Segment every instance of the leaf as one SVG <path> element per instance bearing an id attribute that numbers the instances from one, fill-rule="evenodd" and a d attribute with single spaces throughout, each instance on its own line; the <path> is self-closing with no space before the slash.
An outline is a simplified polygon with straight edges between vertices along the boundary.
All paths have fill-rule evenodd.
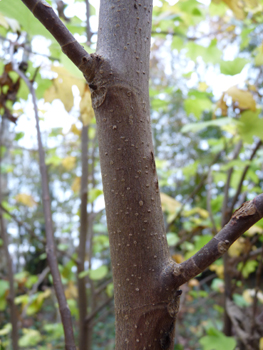
<path id="1" fill-rule="evenodd" d="M 244 111 L 241 115 L 240 122 L 238 125 L 238 131 L 243 141 L 244 141 L 251 144 L 254 140 L 254 137 L 259 137 L 262 141 L 263 139 L 263 119 L 259 117 L 259 110 L 255 112 L 248 110 Z"/>
<path id="2" fill-rule="evenodd" d="M 4 296 L 9 289 L 9 285 L 8 281 L 4 280 L 0 280 L 0 297 Z"/>
<path id="3" fill-rule="evenodd" d="M 90 90 L 87 84 L 86 83 L 84 91 L 81 97 L 80 105 L 80 109 L 81 119 L 84 126 L 87 126 L 91 121 L 94 116 L 94 111 L 92 107 L 91 96 Z"/>
<path id="4" fill-rule="evenodd" d="M 217 16 L 222 17 L 225 13 L 227 11 L 227 7 L 222 1 L 220 2 L 214 0 L 214 1 L 212 0 L 209 6 L 209 12 L 210 16 Z"/>
<path id="5" fill-rule="evenodd" d="M 5 0 L 1 2 L 1 13 L 6 16 L 16 20 L 21 26 L 23 31 L 24 31 L 31 35 L 31 37 L 35 35 L 40 35 L 44 36 L 49 39 L 54 40 L 53 36 L 49 32 L 42 24 L 38 19 L 34 17 L 34 16 L 22 2 L 18 1 L 14 2 L 15 1 Z"/>
<path id="6" fill-rule="evenodd" d="M 230 247 L 228 251 L 228 253 L 230 257 L 235 257 L 239 256 L 245 251 L 247 244 L 247 243 L 244 239 L 240 239 L 240 238 L 234 242 Z"/>
<path id="7" fill-rule="evenodd" d="M 197 213 L 198 214 L 203 218 L 205 218 L 205 219 L 209 217 L 209 215 L 208 211 L 202 208 L 198 207 L 195 207 L 190 210 L 185 210 L 183 211 L 183 215 L 184 217 L 188 217 Z"/>
<path id="8" fill-rule="evenodd" d="M 64 105 L 65 109 L 69 112 L 73 106 L 74 102 L 74 99 L 72 91 L 72 85 L 76 85 L 82 95 L 85 85 L 85 83 L 83 79 L 78 78 L 74 76 L 63 67 L 59 66 L 53 66 L 52 69 L 53 72 L 57 73 L 57 77 L 53 79 L 53 83 L 51 87 L 45 91 L 44 98 L 46 102 L 51 102 L 56 99 L 61 100 Z"/>
<path id="9" fill-rule="evenodd" d="M 193 97 L 186 99 L 184 102 L 184 106 L 185 110 L 188 115 L 192 114 L 194 115 L 199 119 L 202 114 L 205 110 L 209 112 L 212 108 L 212 103 L 210 99 L 206 98 L 194 98 Z"/>
<path id="10" fill-rule="evenodd" d="M 91 203 L 93 203 L 99 196 L 103 194 L 103 191 L 99 189 L 93 188 L 89 190 L 88 198 L 88 202 Z"/>
<path id="11" fill-rule="evenodd" d="M 80 136 L 81 134 L 81 130 L 77 128 L 76 124 L 72 124 L 70 131 L 71 132 L 76 135 Z"/>
<path id="12" fill-rule="evenodd" d="M 82 278 L 88 275 L 91 280 L 99 280 L 105 277 L 107 277 L 106 276 L 108 272 L 108 267 L 105 265 L 103 265 L 98 268 L 94 270 L 86 270 L 82 272 L 79 274 L 79 278 Z"/>
<path id="13" fill-rule="evenodd" d="M 230 350 L 234 350 L 236 345 L 236 340 L 232 337 L 227 337 L 221 332 L 213 328 L 214 329 L 210 328 L 212 329 L 207 330 L 208 335 L 201 338 L 199 341 L 203 348 L 203 350 L 223 350 L 221 349 Z"/>
<path id="14" fill-rule="evenodd" d="M 65 289 L 65 293 L 66 299 L 76 299 L 78 295 L 78 291 L 73 281 L 69 281 L 68 284 L 67 288 Z"/>
<path id="15" fill-rule="evenodd" d="M 233 125 L 237 124 L 237 121 L 235 119 L 231 118 L 219 118 L 214 120 L 198 123 L 191 123 L 184 126 L 181 130 L 182 133 L 188 133 L 189 131 L 194 132 L 198 132 L 208 127 L 222 127 L 226 125 Z"/>
<path id="16" fill-rule="evenodd" d="M 229 75 L 235 75 L 240 73 L 243 69 L 246 64 L 249 63 L 249 60 L 244 58 L 237 58 L 231 61 L 223 61 L 223 59 L 220 63 L 220 70 L 222 74 Z"/>
<path id="17" fill-rule="evenodd" d="M 206 47 L 199 45 L 194 42 L 188 42 L 186 46 L 187 52 L 186 56 L 193 60 L 194 62 L 199 57 L 201 57 L 205 63 L 210 63 L 214 64 L 219 63 L 222 53 L 217 47 L 217 39 L 216 41 L 215 39 L 211 41 L 210 46 Z"/>
<path id="18" fill-rule="evenodd" d="M 113 283 L 109 283 L 106 288 L 106 292 L 108 296 L 108 297 L 112 297 L 114 292 L 114 288 Z"/>
<path id="19" fill-rule="evenodd" d="M 233 296 L 233 300 L 236 305 L 240 307 L 245 307 L 249 306 L 249 303 L 244 299 L 243 295 L 240 295 L 236 293 L 234 293 Z"/>
<path id="20" fill-rule="evenodd" d="M 234 14 L 237 19 L 242 20 L 245 18 L 245 14 L 244 3 L 240 1 L 241 2 L 239 2 L 235 0 L 223 0 L 226 5 L 232 10 Z"/>
<path id="21" fill-rule="evenodd" d="M 29 347 L 37 345 L 42 339 L 41 333 L 39 331 L 32 329 L 24 329 L 26 328 L 22 329 L 23 335 L 19 340 L 19 346 L 29 348 Z"/>
<path id="22" fill-rule="evenodd" d="M 177 212 L 181 206 L 181 203 L 166 194 L 162 193 L 161 194 L 161 199 L 162 209 L 163 211 L 168 213 L 167 221 L 168 223 L 172 222 L 175 217 L 177 213 Z"/>
<path id="23" fill-rule="evenodd" d="M 243 262 L 239 263 L 237 267 L 238 271 L 241 271 L 242 269 L 242 274 L 244 278 L 248 278 L 248 277 L 251 273 L 255 272 L 256 268 L 258 264 L 258 262 L 254 260 L 250 261 L 247 261 L 245 264 L 245 266 L 243 266 Z"/>
<path id="24" fill-rule="evenodd" d="M 108 272 L 108 267 L 105 265 L 103 265 L 98 268 L 99 269 L 89 271 L 89 276 L 91 280 L 99 280 L 105 277 L 106 277 L 106 276 Z"/>
<path id="25" fill-rule="evenodd" d="M 248 91 L 242 90 L 234 86 L 230 88 L 224 93 L 231 97 L 233 102 L 241 109 L 243 110 L 245 109 L 249 109 L 253 111 L 256 111 L 256 102 L 253 97 L 252 93 Z"/>
<path id="26" fill-rule="evenodd" d="M 167 236 L 167 241 L 169 246 L 175 246 L 179 241 L 180 240 L 177 234 L 172 232 L 168 232 L 166 236 Z"/>
<path id="27" fill-rule="evenodd" d="M 24 205 L 31 208 L 37 205 L 37 203 L 33 198 L 32 196 L 24 193 L 21 193 L 15 196 L 15 200 L 19 203 L 23 204 Z"/>
<path id="28" fill-rule="evenodd" d="M 6 323 L 0 331 L 0 336 L 6 335 L 10 333 L 12 329 L 12 327 L 11 323 L 7 323 L 7 325 Z M 0 344 L 1 346 L 1 341 Z"/>
<path id="29" fill-rule="evenodd" d="M 75 168 L 76 166 L 76 157 L 70 156 L 67 157 L 62 160 L 62 164 L 65 169 L 67 170 L 71 170 Z"/>
<path id="30" fill-rule="evenodd" d="M 75 193 L 78 193 L 80 190 L 81 179 L 80 177 L 76 177 L 73 182 L 71 186 L 71 190 Z"/>
<path id="31" fill-rule="evenodd" d="M 178 36 L 174 36 L 171 44 L 171 48 L 173 49 L 177 49 L 179 53 L 179 51 L 184 47 L 184 42 L 182 38 Z"/>

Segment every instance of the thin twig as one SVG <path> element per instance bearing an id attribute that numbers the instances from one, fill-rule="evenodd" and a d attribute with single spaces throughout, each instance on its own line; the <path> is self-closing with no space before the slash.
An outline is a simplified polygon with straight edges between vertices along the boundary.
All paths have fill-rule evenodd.
<path id="1" fill-rule="evenodd" d="M 45 225 L 47 244 L 46 249 L 48 261 L 53 279 L 53 283 L 57 298 L 62 322 L 64 330 L 65 340 L 65 350 L 76 350 L 71 315 L 64 292 L 60 274 L 58 267 L 53 231 L 51 208 L 51 204 L 49 194 L 49 190 L 46 164 L 40 129 L 36 95 L 32 83 L 28 79 L 23 72 L 16 68 L 13 62 L 13 69 L 25 82 L 31 94 L 35 114 L 37 134 L 39 153 L 40 171 L 41 173 L 42 197 L 44 209 Z"/>
<path id="2" fill-rule="evenodd" d="M 113 296 L 107 299 L 91 313 L 86 317 L 85 321 L 88 323 L 96 316 L 96 314 L 109 304 L 114 298 Z"/>
<path id="3" fill-rule="evenodd" d="M 21 316 L 21 318 L 25 318 L 26 316 L 27 310 L 30 305 L 32 301 L 32 297 L 37 291 L 39 286 L 44 280 L 49 273 L 50 271 L 50 269 L 48 265 L 41 273 L 38 277 L 38 278 L 37 282 L 33 285 L 32 289 L 30 290 L 28 294 L 29 298 L 28 302 L 23 309 Z"/>
<path id="4" fill-rule="evenodd" d="M 217 233 L 217 230 L 214 218 L 212 211 L 211 202 L 212 180 L 211 168 L 210 167 L 208 174 L 207 181 L 208 185 L 207 198 L 207 208 L 212 225 L 212 231 L 214 235 Z"/>
<path id="5" fill-rule="evenodd" d="M 0 230 L 3 242 L 4 251 L 7 267 L 7 272 L 9 284 L 9 294 L 7 298 L 9 304 L 10 310 L 10 320 L 12 327 L 12 344 L 13 350 L 19 350 L 18 341 L 18 326 L 17 322 L 18 316 L 16 307 L 15 302 L 15 292 L 14 279 L 14 275 L 11 256 L 9 252 L 9 247 L 8 236 L 5 225 L 4 219 L 1 210 L 0 213 Z M 2 156 L 1 148 L 2 144 L 2 133 L 1 131 L 0 138 L 0 168 L 1 170 Z M 2 201 L 2 175 L 0 172 L 0 204 Z M 2 119 L 2 132 L 4 130 L 3 123 L 6 122 Z"/>
<path id="6" fill-rule="evenodd" d="M 234 207 L 237 201 L 242 189 L 244 179 L 245 179 L 247 172 L 249 169 L 250 165 L 247 165 L 244 169 L 240 180 L 238 186 L 234 199 L 232 200 L 232 204 L 230 208 L 230 215 L 231 215 L 234 209 Z M 251 156 L 250 156 L 249 160 L 252 161 L 258 150 L 262 144 L 262 140 L 258 141 L 255 147 L 252 152 Z"/>

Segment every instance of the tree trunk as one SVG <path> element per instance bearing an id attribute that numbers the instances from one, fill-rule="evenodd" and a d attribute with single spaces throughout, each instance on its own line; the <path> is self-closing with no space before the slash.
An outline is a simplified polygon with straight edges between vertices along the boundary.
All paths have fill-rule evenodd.
<path id="1" fill-rule="evenodd" d="M 171 303 L 175 291 L 166 287 L 161 278 L 163 267 L 169 264 L 169 252 L 164 227 L 153 149 L 150 119 L 149 98 L 149 59 L 151 32 L 152 0 L 136 1 L 124 0 L 114 1 L 102 0 L 100 7 L 99 29 L 97 54 L 102 56 L 99 72 L 92 83 L 93 93 L 93 104 L 97 120 L 100 158 L 111 252 L 114 285 L 116 324 L 116 349 L 172 349 L 172 336 L 174 328 L 174 312 Z"/>

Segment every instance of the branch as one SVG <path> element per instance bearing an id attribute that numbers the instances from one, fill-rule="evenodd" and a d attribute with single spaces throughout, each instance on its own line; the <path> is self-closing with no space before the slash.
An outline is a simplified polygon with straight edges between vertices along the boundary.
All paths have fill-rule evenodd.
<path id="1" fill-rule="evenodd" d="M 164 281 L 170 283 L 179 287 L 180 286 L 199 274 L 211 265 L 216 260 L 224 254 L 234 242 L 238 238 L 253 225 L 263 217 L 263 194 L 260 194 L 252 200 L 244 203 L 242 205 L 239 209 L 235 211 L 229 223 L 213 238 L 201 249 L 193 256 L 189 259 L 180 264 L 173 262 L 164 268 L 163 275 Z M 171 274 L 173 277 L 171 280 Z"/>
<path id="2" fill-rule="evenodd" d="M 47 242 L 46 251 L 47 257 L 53 279 L 54 287 L 59 305 L 59 309 L 63 326 L 65 338 L 65 350 L 76 350 L 72 324 L 71 315 L 64 292 L 60 274 L 58 267 L 53 231 L 51 208 L 46 164 L 40 129 L 38 111 L 37 102 L 35 92 L 32 83 L 28 79 L 23 72 L 16 68 L 13 63 L 13 69 L 24 81 L 30 91 L 32 97 L 35 116 L 36 124 L 40 167 L 42 191 L 42 197 L 44 209 L 46 238 Z"/>
<path id="3" fill-rule="evenodd" d="M 4 224 L 4 220 L 1 211 L 0 213 L 0 230 L 3 241 L 3 244 L 5 255 L 6 260 L 8 277 L 9 285 L 9 294 L 7 298 L 10 308 L 10 319 L 12 327 L 12 344 L 13 350 L 17 350 L 19 349 L 18 344 L 18 326 L 17 322 L 18 316 L 16 307 L 15 302 L 15 297 L 14 276 L 12 264 L 12 260 L 9 252 L 8 245 L 8 235 Z"/>
<path id="4" fill-rule="evenodd" d="M 230 210 L 230 216 L 233 211 L 234 207 L 241 192 L 243 184 L 243 182 L 246 176 L 247 172 L 249 169 L 250 165 L 247 165 L 244 169 L 244 170 L 241 177 L 235 196 L 232 202 L 232 204 Z M 249 159 L 251 161 L 252 161 L 258 150 L 262 144 L 262 140 L 258 141 Z"/>
<path id="5" fill-rule="evenodd" d="M 36 18 L 40 21 L 56 40 L 60 45 L 62 50 L 68 57 L 80 70 L 84 75 L 88 82 L 92 82 L 94 78 L 98 63 L 98 56 L 94 55 L 93 54 L 89 55 L 82 46 L 78 43 L 74 37 L 63 23 L 56 14 L 52 8 L 47 2 L 40 0 L 21 0 L 26 5 Z"/>
<path id="6" fill-rule="evenodd" d="M 26 316 L 27 310 L 30 305 L 31 304 L 33 300 L 32 301 L 32 297 L 37 291 L 39 286 L 44 280 L 49 273 L 50 271 L 50 269 L 48 265 L 41 273 L 38 277 L 38 278 L 37 282 L 33 285 L 32 289 L 28 292 L 29 300 L 28 302 L 23 309 L 21 316 L 21 318 L 27 317 Z"/>
<path id="7" fill-rule="evenodd" d="M 9 304 L 10 310 L 10 320 L 12 327 L 12 350 L 19 350 L 18 341 L 19 337 L 18 332 L 19 332 L 18 328 L 17 317 L 18 317 L 17 310 L 15 303 L 15 295 L 14 274 L 12 260 L 9 250 L 8 234 L 6 228 L 5 222 L 1 210 L 0 213 L 0 231 L 3 242 L 3 246 L 6 262 L 7 268 L 7 272 L 9 284 L 9 294 L 7 300 Z M 2 118 L 0 137 L 0 170 L 1 172 L 2 160 L 2 152 L 1 148 L 2 144 L 2 137 L 4 133 L 4 130 L 7 130 L 4 125 L 5 122 Z M 2 201 L 2 193 L 3 189 L 2 176 L 3 175 L 0 171 L 0 204 Z"/>
<path id="8" fill-rule="evenodd" d="M 85 320 L 87 324 L 88 323 L 96 316 L 96 314 L 109 304 L 114 298 L 113 296 L 107 299 L 99 306 L 87 316 Z"/>
<path id="9" fill-rule="evenodd" d="M 80 330 L 79 339 L 79 344 L 80 350 L 86 349 L 86 344 L 88 340 L 88 333 L 86 329 L 85 320 L 87 313 L 87 301 L 86 282 L 86 278 L 80 278 L 79 274 L 84 271 L 85 260 L 86 254 L 86 246 L 88 227 L 88 214 L 87 210 L 88 196 L 88 126 L 83 125 L 82 129 L 81 138 L 81 163 L 82 171 L 81 180 L 80 197 L 81 201 L 80 208 L 80 221 L 79 244 L 78 250 L 79 252 L 79 259 L 77 280 L 78 286 L 78 295 L 79 317 L 79 326 Z"/>

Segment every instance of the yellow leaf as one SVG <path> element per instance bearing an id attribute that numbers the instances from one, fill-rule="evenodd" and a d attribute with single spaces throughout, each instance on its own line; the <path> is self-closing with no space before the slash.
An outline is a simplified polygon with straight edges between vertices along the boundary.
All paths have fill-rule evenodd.
<path id="1" fill-rule="evenodd" d="M 242 294 L 245 301 L 250 304 L 254 301 L 253 300 L 252 294 L 254 294 L 250 292 L 253 290 L 247 289 L 243 291 L 243 294 Z"/>
<path id="2" fill-rule="evenodd" d="M 9 27 L 9 25 L 5 17 L 0 13 L 0 26 L 2 26 L 6 29 L 10 28 Z"/>
<path id="3" fill-rule="evenodd" d="M 256 225 L 253 225 L 253 226 L 249 228 L 246 232 L 246 235 L 249 236 L 253 236 L 258 233 L 263 233 L 263 229 L 260 227 Z"/>
<path id="4" fill-rule="evenodd" d="M 223 265 L 219 265 L 213 264 L 208 268 L 212 271 L 215 271 L 219 278 L 223 279 L 224 277 L 224 267 Z"/>
<path id="5" fill-rule="evenodd" d="M 69 112 L 73 106 L 74 102 L 74 99 L 72 91 L 72 85 L 76 85 L 82 95 L 85 85 L 85 80 L 75 77 L 69 72 L 64 68 L 59 66 L 53 66 L 52 71 L 57 73 L 57 77 L 53 79 L 53 83 L 51 87 L 44 93 L 44 98 L 46 102 L 51 102 L 56 99 L 61 100 L 64 105 L 65 109 Z"/>
<path id="6" fill-rule="evenodd" d="M 176 211 L 174 210 L 180 207 L 181 207 L 181 203 L 176 200 L 168 195 L 164 193 L 160 193 L 162 206 L 163 211 L 166 211 L 170 213 Z"/>
<path id="7" fill-rule="evenodd" d="M 244 3 L 240 0 L 223 0 L 223 1 L 233 12 L 236 18 L 241 20 L 245 18 Z"/>
<path id="8" fill-rule="evenodd" d="M 205 219 L 209 217 L 209 215 L 208 211 L 204 209 L 199 207 L 196 207 L 192 209 L 187 211 L 183 211 L 183 216 L 188 217 L 197 213 L 198 214 L 203 218 L 205 218 Z"/>
<path id="9" fill-rule="evenodd" d="M 179 264 L 183 262 L 184 261 L 184 257 L 180 254 L 174 254 L 173 256 L 172 254 L 172 259 L 177 263 Z"/>
<path id="10" fill-rule="evenodd" d="M 68 170 L 72 170 L 75 167 L 76 163 L 76 157 L 70 156 L 68 157 L 67 157 L 62 160 L 62 164 L 64 168 Z"/>
<path id="11" fill-rule="evenodd" d="M 263 350 L 263 337 L 261 337 L 259 341 L 259 350 Z"/>
<path id="12" fill-rule="evenodd" d="M 192 279 L 188 282 L 188 286 L 191 287 L 196 287 L 200 285 L 199 281 L 196 279 Z"/>
<path id="13" fill-rule="evenodd" d="M 69 281 L 68 286 L 65 290 L 65 293 L 66 299 L 76 299 L 78 295 L 78 292 L 76 287 L 72 281 Z"/>
<path id="14" fill-rule="evenodd" d="M 247 244 L 245 240 L 241 237 L 232 244 L 228 251 L 229 256 L 231 257 L 235 257 L 239 256 L 245 251 Z"/>
<path id="15" fill-rule="evenodd" d="M 228 114 L 228 107 L 224 99 L 225 94 L 223 94 L 221 98 L 217 103 L 216 106 L 221 109 L 221 112 L 222 116 L 227 116 Z"/>
<path id="16" fill-rule="evenodd" d="M 256 103 L 251 92 L 243 90 L 240 89 L 234 86 L 233 86 L 226 91 L 226 94 L 232 98 L 232 100 L 237 106 L 238 107 L 243 110 L 250 109 L 253 111 L 257 110 L 256 109 Z"/>
<path id="17" fill-rule="evenodd" d="M 226 28 L 226 31 L 230 32 L 235 30 L 236 26 L 234 25 L 230 25 L 230 26 Z"/>
<path id="18" fill-rule="evenodd" d="M 80 177 L 76 177 L 74 180 L 72 185 L 71 188 L 74 193 L 76 193 L 80 191 L 81 178 Z"/>
<path id="19" fill-rule="evenodd" d="M 81 97 L 80 105 L 80 109 L 81 119 L 84 126 L 88 125 L 91 121 L 94 116 L 94 111 L 92 107 L 91 96 L 91 94 L 88 86 L 86 83 L 85 89 Z"/>
<path id="20" fill-rule="evenodd" d="M 202 92 L 205 92 L 209 86 L 204 82 L 200 82 L 198 86 L 198 90 Z"/>
<path id="21" fill-rule="evenodd" d="M 34 200 L 32 196 L 24 193 L 21 193 L 15 196 L 16 201 L 28 207 L 35 207 L 33 206 L 37 205 L 36 201 Z"/>
<path id="22" fill-rule="evenodd" d="M 170 223 L 173 221 L 176 216 L 177 212 L 181 206 L 181 203 L 176 200 L 173 198 L 163 193 L 160 193 L 161 197 L 162 210 L 168 213 L 167 222 Z"/>
<path id="23" fill-rule="evenodd" d="M 74 134 L 80 136 L 81 134 L 81 130 L 77 128 L 76 124 L 73 124 L 71 127 L 70 131 Z"/>

